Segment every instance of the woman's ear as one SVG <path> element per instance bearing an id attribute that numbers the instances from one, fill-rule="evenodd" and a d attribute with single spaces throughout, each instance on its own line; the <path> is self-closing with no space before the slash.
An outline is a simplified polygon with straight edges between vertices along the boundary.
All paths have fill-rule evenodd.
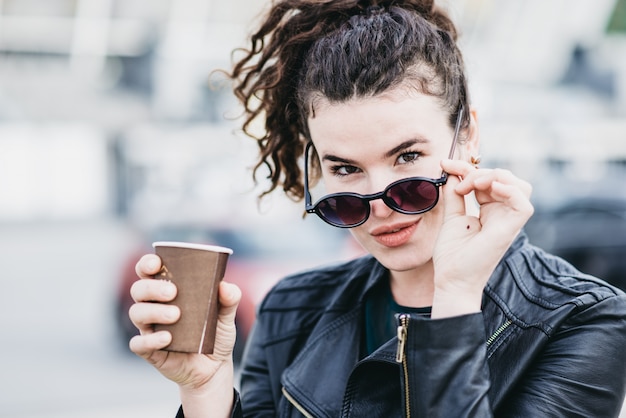
<path id="1" fill-rule="evenodd" d="M 470 119 L 470 123 L 465 143 L 464 142 L 465 154 L 465 159 L 469 162 L 472 158 L 476 159 L 480 159 L 480 138 L 479 131 L 477 110 L 472 106 L 469 113 Z"/>

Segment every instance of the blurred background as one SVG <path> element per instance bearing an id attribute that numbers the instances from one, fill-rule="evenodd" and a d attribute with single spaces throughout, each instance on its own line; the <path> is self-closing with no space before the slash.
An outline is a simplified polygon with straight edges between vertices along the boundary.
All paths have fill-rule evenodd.
<path id="1" fill-rule="evenodd" d="M 157 239 L 206 241 L 235 248 L 226 276 L 247 291 L 238 320 L 242 344 L 254 315 L 254 306 L 276 279 L 292 271 L 357 255 L 359 251 L 347 235 L 312 218 L 302 221 L 302 207 L 276 194 L 257 205 L 256 193 L 267 185 L 255 186 L 250 177 L 256 145 L 242 135 L 237 124 L 240 110 L 221 75 L 211 71 L 229 67 L 232 49 L 243 45 L 266 1 L 255 0 L 0 0 L 0 266 L 2 331 L 0 335 L 0 415 L 13 418 L 94 417 L 173 417 L 178 405 L 177 389 L 127 350 L 127 342 L 134 331 L 127 321 L 128 291 L 137 258 Z M 625 287 L 626 270 L 626 0 L 448 0 L 448 7 L 459 25 L 474 102 L 479 112 L 484 166 L 505 166 L 533 183 L 536 213 L 527 228 L 535 243 L 566 257 L 582 269 Z"/>

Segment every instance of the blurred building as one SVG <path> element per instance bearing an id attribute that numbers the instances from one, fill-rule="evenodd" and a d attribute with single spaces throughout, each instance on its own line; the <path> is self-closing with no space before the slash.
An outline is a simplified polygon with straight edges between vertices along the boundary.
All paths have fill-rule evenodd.
<path id="1" fill-rule="evenodd" d="M 557 169 L 564 174 L 595 178 L 605 172 L 607 163 L 623 165 L 626 158 L 626 35 L 624 28 L 624 0 L 524 1 L 503 1 L 477 0 L 467 2 L 459 9 L 465 29 L 464 39 L 474 101 L 480 109 L 483 152 L 493 165 L 508 166 L 524 177 L 539 182 L 544 178 L 545 170 Z"/>
<path id="2" fill-rule="evenodd" d="M 243 1 L 154 0 L 150 2 L 131 0 L 2 0 L 0 6 L 0 191 L 5 198 L 0 206 L 0 221 L 60 220 L 118 215 L 145 218 L 145 211 L 155 215 L 159 205 L 154 205 L 155 194 L 161 194 L 160 205 L 175 193 L 174 203 L 192 199 L 183 207 L 202 206 L 192 200 L 209 184 L 202 198 L 222 196 L 230 189 L 228 179 L 241 164 L 221 172 L 219 176 L 198 175 L 199 158 L 222 153 L 220 169 L 224 170 L 227 149 L 234 150 L 224 115 L 233 102 L 227 88 L 216 77 L 209 81 L 211 70 L 228 67 L 232 49 L 242 44 L 245 33 L 244 22 L 249 22 L 254 11 Z M 177 147 L 178 151 L 165 160 L 159 156 Z M 168 206 L 164 216 L 173 212 Z"/>
<path id="3" fill-rule="evenodd" d="M 231 50 L 244 44 L 245 36 L 252 29 L 255 16 L 266 3 L 252 0 L 35 0 L 0 0 L 0 192 L 4 199 L 0 209 L 0 222 L 79 219 L 116 216 L 140 223 L 153 223 L 180 218 L 221 222 L 224 216 L 255 211 L 248 169 L 253 160 L 254 145 L 240 136 L 233 120 L 239 112 L 228 88 L 212 70 L 229 67 Z M 466 56 L 474 102 L 480 113 L 485 164 L 504 166 L 543 186 L 545 178 L 554 174 L 591 182 L 609 173 L 622 172 L 626 162 L 626 46 L 624 0 L 450 0 L 446 2 L 462 29 L 461 40 Z"/>

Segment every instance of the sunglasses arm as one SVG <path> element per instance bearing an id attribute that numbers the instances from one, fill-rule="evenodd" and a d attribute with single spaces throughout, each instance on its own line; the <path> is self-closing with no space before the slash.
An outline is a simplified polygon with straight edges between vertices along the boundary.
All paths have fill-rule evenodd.
<path id="1" fill-rule="evenodd" d="M 455 129 L 452 144 L 449 152 L 448 159 L 453 160 L 455 151 L 462 122 L 464 113 L 464 106 L 460 106 L 455 126 Z M 445 171 L 442 171 L 441 179 L 444 185 L 447 181 L 448 175 Z"/>
<path id="2" fill-rule="evenodd" d="M 464 112 L 464 107 L 460 106 L 455 127 L 454 135 L 453 140 L 449 154 L 448 159 L 453 159 L 456 148 L 457 143 L 458 141 L 458 137 L 460 130 L 463 118 Z"/>
<path id="3" fill-rule="evenodd" d="M 309 151 L 312 145 L 312 142 L 308 142 L 305 149 L 304 158 L 304 182 L 305 206 L 305 210 L 310 213 L 312 212 L 312 202 L 311 195 L 309 190 L 308 173 L 308 159 Z"/>

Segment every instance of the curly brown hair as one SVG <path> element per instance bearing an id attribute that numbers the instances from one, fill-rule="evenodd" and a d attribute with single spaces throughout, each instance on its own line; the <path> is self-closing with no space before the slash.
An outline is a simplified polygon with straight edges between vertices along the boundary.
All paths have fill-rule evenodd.
<path id="1" fill-rule="evenodd" d="M 308 140 L 307 119 L 314 110 L 315 100 L 322 97 L 331 102 L 340 103 L 356 97 L 370 97 L 400 86 L 412 88 L 440 99 L 443 109 L 449 113 L 450 126 L 454 125 L 460 105 L 467 107 L 469 100 L 462 56 L 456 44 L 457 30 L 447 13 L 434 4 L 434 0 L 280 0 L 273 3 L 259 28 L 251 37 L 251 46 L 235 64 L 230 76 L 235 82 L 234 93 L 243 104 L 246 114 L 242 130 L 258 141 L 260 156 L 254 170 L 254 179 L 261 167 L 268 167 L 271 185 L 260 197 L 280 187 L 292 200 L 301 200 L 303 196 L 302 176 L 299 161 Z M 252 122 L 261 116 L 265 117 L 264 134 L 256 137 L 252 132 Z M 467 116 L 462 124 L 465 129 L 469 123 Z"/>

